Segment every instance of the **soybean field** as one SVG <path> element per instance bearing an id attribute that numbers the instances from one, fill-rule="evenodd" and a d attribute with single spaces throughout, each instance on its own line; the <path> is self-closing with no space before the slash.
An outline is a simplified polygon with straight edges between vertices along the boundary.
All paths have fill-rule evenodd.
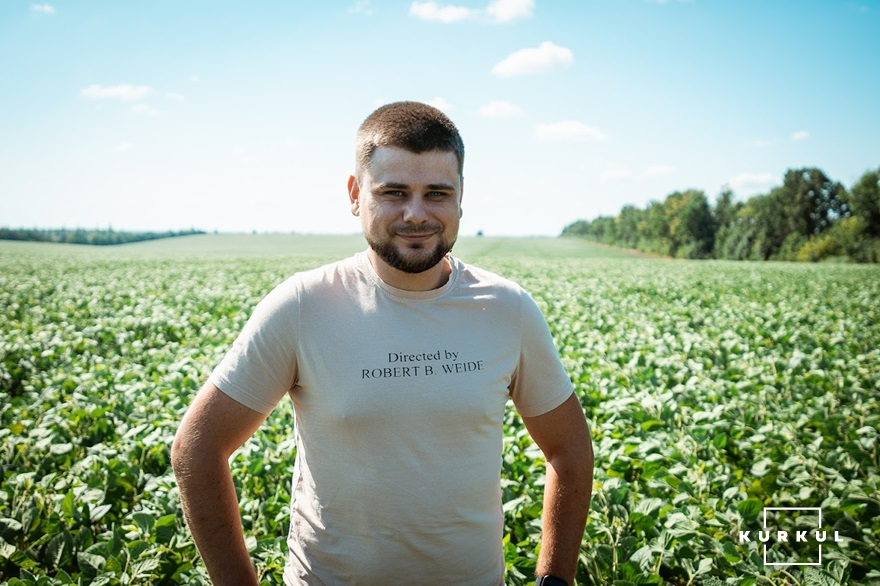
<path id="1" fill-rule="evenodd" d="M 461 238 L 455 254 L 523 284 L 541 306 L 590 423 L 597 458 L 592 506 L 580 553 L 578 584 L 622 586 L 634 584 L 823 586 L 880 582 L 880 267 L 863 265 L 671 260 L 638 256 L 573 239 L 471 238 Z M 256 303 L 288 275 L 364 249 L 362 237 L 271 235 L 202 235 L 103 248 L 0 241 L 0 585 L 208 584 L 208 578 L 184 524 L 170 462 L 170 447 L 177 425 L 190 400 L 234 340 Z M 292 404 L 285 400 L 231 461 L 249 547 L 263 584 L 281 584 L 293 463 Z M 539 545 L 544 464 L 512 407 L 506 418 L 503 454 L 504 542 L 508 584 L 531 584 Z"/>

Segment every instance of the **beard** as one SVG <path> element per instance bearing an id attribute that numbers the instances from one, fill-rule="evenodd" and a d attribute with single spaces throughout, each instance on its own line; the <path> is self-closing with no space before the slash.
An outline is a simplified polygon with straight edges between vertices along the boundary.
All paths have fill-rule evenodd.
<path id="1" fill-rule="evenodd" d="M 455 241 L 447 241 L 441 234 L 436 245 L 431 249 L 419 245 L 405 248 L 398 247 L 393 241 L 393 237 L 382 240 L 376 238 L 368 234 L 364 234 L 369 245 L 374 251 L 385 263 L 394 268 L 407 273 L 414 274 L 426 271 L 434 267 L 451 251 Z M 398 232 L 405 233 L 405 229 Z"/>

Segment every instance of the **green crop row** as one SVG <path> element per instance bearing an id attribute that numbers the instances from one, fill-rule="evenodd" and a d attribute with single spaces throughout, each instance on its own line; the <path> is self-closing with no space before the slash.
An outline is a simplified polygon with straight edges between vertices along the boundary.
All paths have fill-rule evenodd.
<path id="1" fill-rule="evenodd" d="M 861 266 L 678 262 L 604 258 L 533 258 L 517 260 L 499 255 L 482 259 L 481 264 L 522 283 L 541 305 L 591 424 L 596 454 L 596 479 L 591 513 L 581 550 L 579 584 L 625 585 L 630 584 L 862 584 L 880 581 L 880 269 Z M 207 584 L 207 576 L 183 523 L 169 459 L 170 440 L 190 399 L 234 339 L 255 303 L 288 274 L 321 262 L 303 257 L 239 258 L 56 254 L 0 255 L 0 584 Z M 264 583 L 281 584 L 293 457 L 292 406 L 285 401 L 231 461 L 250 549 Z M 507 414 L 503 467 L 506 560 L 510 585 L 530 582 L 539 545 L 543 463 L 513 409 Z M 828 542 L 769 543 L 767 559 L 757 535 L 768 507 L 812 508 L 823 515 L 791 513 L 777 521 L 789 529 L 827 530 Z M 822 545 L 821 566 L 775 566 L 764 563 L 814 559 Z"/>

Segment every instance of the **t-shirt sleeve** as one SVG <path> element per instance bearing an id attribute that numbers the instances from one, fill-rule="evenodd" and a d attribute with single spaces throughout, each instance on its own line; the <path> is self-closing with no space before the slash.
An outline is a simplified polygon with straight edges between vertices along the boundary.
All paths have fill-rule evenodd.
<path id="1" fill-rule="evenodd" d="M 573 385 L 561 362 L 546 321 L 540 309 L 532 298 L 523 291 L 521 305 L 522 342 L 518 365 L 510 386 L 511 397 L 518 412 L 525 417 L 532 417 L 544 414 L 556 408 L 573 394 Z"/>
<path id="2" fill-rule="evenodd" d="M 269 413 L 287 392 L 296 384 L 297 375 L 296 342 L 295 337 L 299 313 L 298 293 L 296 277 L 292 277 L 274 289 L 257 305 L 242 331 L 220 363 L 211 374 L 210 379 L 220 390 L 235 400 L 252 409 L 262 413 Z"/>

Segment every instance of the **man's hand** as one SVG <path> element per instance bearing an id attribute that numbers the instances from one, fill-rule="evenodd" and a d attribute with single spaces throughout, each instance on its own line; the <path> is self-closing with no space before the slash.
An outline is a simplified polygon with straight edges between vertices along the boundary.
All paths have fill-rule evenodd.
<path id="1" fill-rule="evenodd" d="M 201 389 L 186 413 L 176 434 L 171 453 L 172 464 L 179 488 L 184 514 L 197 547 L 214 585 L 258 585 L 258 580 L 244 541 L 238 502 L 229 468 L 228 459 L 259 427 L 267 416 L 247 408 L 223 393 L 209 381 Z"/>
<path id="2" fill-rule="evenodd" d="M 589 509 L 592 490 L 594 459 L 590 434 L 582 408 L 576 396 L 572 396 L 561 405 L 548 413 L 535 417 L 524 417 L 523 421 L 532 438 L 543 452 L 547 462 L 547 468 L 543 510 L 543 534 L 537 569 L 538 576 L 549 574 L 564 579 L 570 584 L 574 584 L 577 561 Z"/>

